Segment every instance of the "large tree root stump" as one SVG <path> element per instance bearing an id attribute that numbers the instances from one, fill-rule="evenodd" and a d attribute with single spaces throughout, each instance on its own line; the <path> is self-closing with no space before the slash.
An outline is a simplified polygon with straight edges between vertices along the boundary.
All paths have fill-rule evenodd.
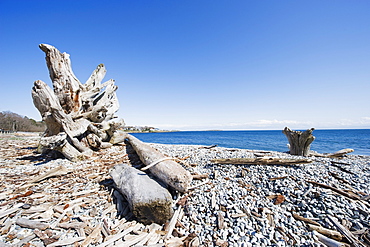
<path id="1" fill-rule="evenodd" d="M 119 122 L 113 122 L 115 112 L 119 110 L 119 105 L 116 95 L 117 86 L 114 85 L 114 80 L 110 80 L 104 83 L 101 82 L 106 73 L 104 65 L 100 63 L 85 84 L 81 84 L 72 71 L 70 59 L 68 54 L 59 52 L 55 47 L 45 44 L 41 44 L 40 49 L 45 52 L 47 65 L 53 86 L 53 90 L 45 83 L 39 80 L 34 82 L 34 86 L 32 89 L 32 96 L 35 107 L 37 108 L 46 124 L 47 128 L 40 142 L 39 149 L 46 153 L 51 150 L 61 153 L 67 158 L 71 160 L 77 160 L 91 155 L 93 151 L 109 147 L 113 144 L 108 142 L 117 134 L 122 135 L 116 131 L 124 125 L 123 120 Z"/>
<path id="2" fill-rule="evenodd" d="M 146 224 L 154 223 L 162 224 L 168 221 L 173 216 L 172 201 L 171 195 L 168 190 L 152 179 L 145 173 L 125 164 L 117 164 L 110 173 L 118 189 L 127 199 L 131 210 L 138 220 Z"/>
<path id="3" fill-rule="evenodd" d="M 164 156 L 164 155 L 147 144 L 142 142 L 133 136 L 131 135 L 127 135 L 128 140 L 138 155 L 143 164 L 147 166 L 150 166 L 149 171 L 162 182 L 180 192 L 186 192 L 192 180 L 192 177 L 189 171 L 185 170 L 182 166 L 173 160 L 169 157 Z"/>
<path id="4" fill-rule="evenodd" d="M 286 136 L 289 142 L 290 154 L 293 155 L 308 156 L 310 149 L 310 144 L 314 141 L 315 137 L 311 134 L 314 130 L 314 128 L 308 129 L 304 132 L 300 131 L 294 131 L 290 129 L 286 126 L 282 132 L 286 135 Z"/>

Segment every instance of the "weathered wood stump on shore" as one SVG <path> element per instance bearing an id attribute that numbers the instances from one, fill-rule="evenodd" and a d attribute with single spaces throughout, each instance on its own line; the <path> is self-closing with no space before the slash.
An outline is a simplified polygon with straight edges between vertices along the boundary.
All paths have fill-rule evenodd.
<path id="1" fill-rule="evenodd" d="M 168 221 L 173 216 L 172 201 L 171 195 L 168 190 L 152 179 L 145 173 L 125 164 L 120 164 L 115 166 L 110 173 L 118 189 L 126 198 L 132 212 L 137 218 L 141 222 L 148 224 L 155 222 L 155 223 L 162 224 Z"/>
<path id="2" fill-rule="evenodd" d="M 289 142 L 290 155 L 295 155 L 306 156 L 309 154 L 310 148 L 310 144 L 314 141 L 315 137 L 311 134 L 314 130 L 314 128 L 308 129 L 304 132 L 300 131 L 294 131 L 287 127 L 286 126 L 282 132 L 286 135 L 286 136 Z"/>
<path id="3" fill-rule="evenodd" d="M 70 59 L 68 54 L 59 52 L 55 47 L 45 44 L 40 44 L 40 49 L 45 52 L 47 65 L 53 86 L 53 90 L 44 82 L 39 80 L 34 82 L 32 90 L 32 96 L 35 107 L 38 109 L 47 126 L 46 131 L 43 136 L 39 146 L 39 151 L 43 152 L 47 152 L 51 150 L 61 152 L 67 159 L 74 160 L 91 155 L 92 151 L 111 146 L 110 139 L 119 132 L 118 129 L 124 125 L 123 121 L 114 122 L 110 121 L 115 118 L 114 113 L 119 110 L 119 105 L 116 95 L 117 86 L 114 85 L 114 80 L 110 80 L 104 83 L 100 83 L 106 74 L 105 68 L 103 64 L 98 65 L 85 84 L 81 84 L 72 71 Z"/>

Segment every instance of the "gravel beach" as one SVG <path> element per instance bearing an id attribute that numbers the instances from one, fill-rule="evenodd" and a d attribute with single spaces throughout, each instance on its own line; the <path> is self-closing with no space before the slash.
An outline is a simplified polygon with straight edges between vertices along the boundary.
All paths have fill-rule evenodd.
<path id="1" fill-rule="evenodd" d="M 370 156 L 346 155 L 341 158 L 307 157 L 314 162 L 308 164 L 288 165 L 249 165 L 213 164 L 211 159 L 232 158 L 276 157 L 289 159 L 298 158 L 285 153 L 267 151 L 198 146 L 149 144 L 165 155 L 177 158 L 183 162 L 183 166 L 195 177 L 188 193 L 180 195 L 173 191 L 175 213 L 177 220 L 173 231 L 168 234 L 169 226 L 145 225 L 138 223 L 130 212 L 127 203 L 121 203 L 122 195 L 114 189 L 109 171 L 115 164 L 126 163 L 138 168 L 143 165 L 129 144 L 116 145 L 111 148 L 96 152 L 89 159 L 76 162 L 44 156 L 35 153 L 39 136 L 28 133 L 0 134 L 0 246 L 195 246 L 324 246 L 321 233 L 312 229 L 316 226 L 337 232 L 336 222 L 345 227 L 364 245 L 370 237 Z M 53 170 L 58 171 L 52 176 L 44 178 L 39 177 Z M 349 242 L 345 238 L 339 242 Z"/>

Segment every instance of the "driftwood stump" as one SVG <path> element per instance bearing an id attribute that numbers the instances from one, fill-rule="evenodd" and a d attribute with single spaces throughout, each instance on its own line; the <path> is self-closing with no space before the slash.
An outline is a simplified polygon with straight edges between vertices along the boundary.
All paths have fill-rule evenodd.
<path id="1" fill-rule="evenodd" d="M 117 86 L 114 85 L 114 80 L 110 80 L 104 83 L 100 83 L 106 74 L 105 68 L 103 64 L 98 65 L 85 84 L 81 84 L 72 71 L 70 59 L 68 54 L 59 52 L 55 47 L 45 44 L 40 44 L 40 49 L 46 53 L 46 61 L 53 87 L 53 91 L 45 82 L 39 80 L 34 82 L 32 90 L 32 96 L 35 107 L 38 109 L 47 126 L 47 128 L 39 144 L 39 151 L 43 152 L 47 152 L 51 150 L 60 152 L 67 158 L 71 160 L 75 160 L 91 154 L 93 150 L 110 147 L 112 144 L 108 142 L 114 136 L 118 129 L 124 125 L 123 120 L 116 122 L 110 121 L 115 118 L 114 114 L 119 110 L 119 104 L 116 95 Z"/>
<path id="2" fill-rule="evenodd" d="M 315 137 L 311 134 L 314 130 L 314 128 L 308 129 L 304 132 L 300 131 L 294 131 L 290 129 L 286 126 L 282 132 L 283 132 L 286 136 L 289 142 L 290 154 L 293 155 L 307 156 L 309 154 L 310 148 L 310 144 L 314 141 Z"/>

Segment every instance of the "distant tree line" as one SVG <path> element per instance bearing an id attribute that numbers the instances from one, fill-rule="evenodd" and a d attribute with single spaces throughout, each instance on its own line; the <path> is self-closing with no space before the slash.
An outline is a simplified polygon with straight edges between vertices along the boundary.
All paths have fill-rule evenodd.
<path id="1" fill-rule="evenodd" d="M 124 126 L 123 129 L 124 131 L 131 132 L 158 132 L 159 130 L 158 128 L 146 126 Z"/>
<path id="2" fill-rule="evenodd" d="M 45 131 L 46 127 L 45 123 L 41 121 L 40 122 L 33 119 L 31 119 L 25 116 L 24 117 L 18 114 L 8 111 L 2 111 L 4 112 L 0 112 L 0 132 L 8 131 L 15 132 L 19 131 L 30 132 L 41 132 Z"/>

